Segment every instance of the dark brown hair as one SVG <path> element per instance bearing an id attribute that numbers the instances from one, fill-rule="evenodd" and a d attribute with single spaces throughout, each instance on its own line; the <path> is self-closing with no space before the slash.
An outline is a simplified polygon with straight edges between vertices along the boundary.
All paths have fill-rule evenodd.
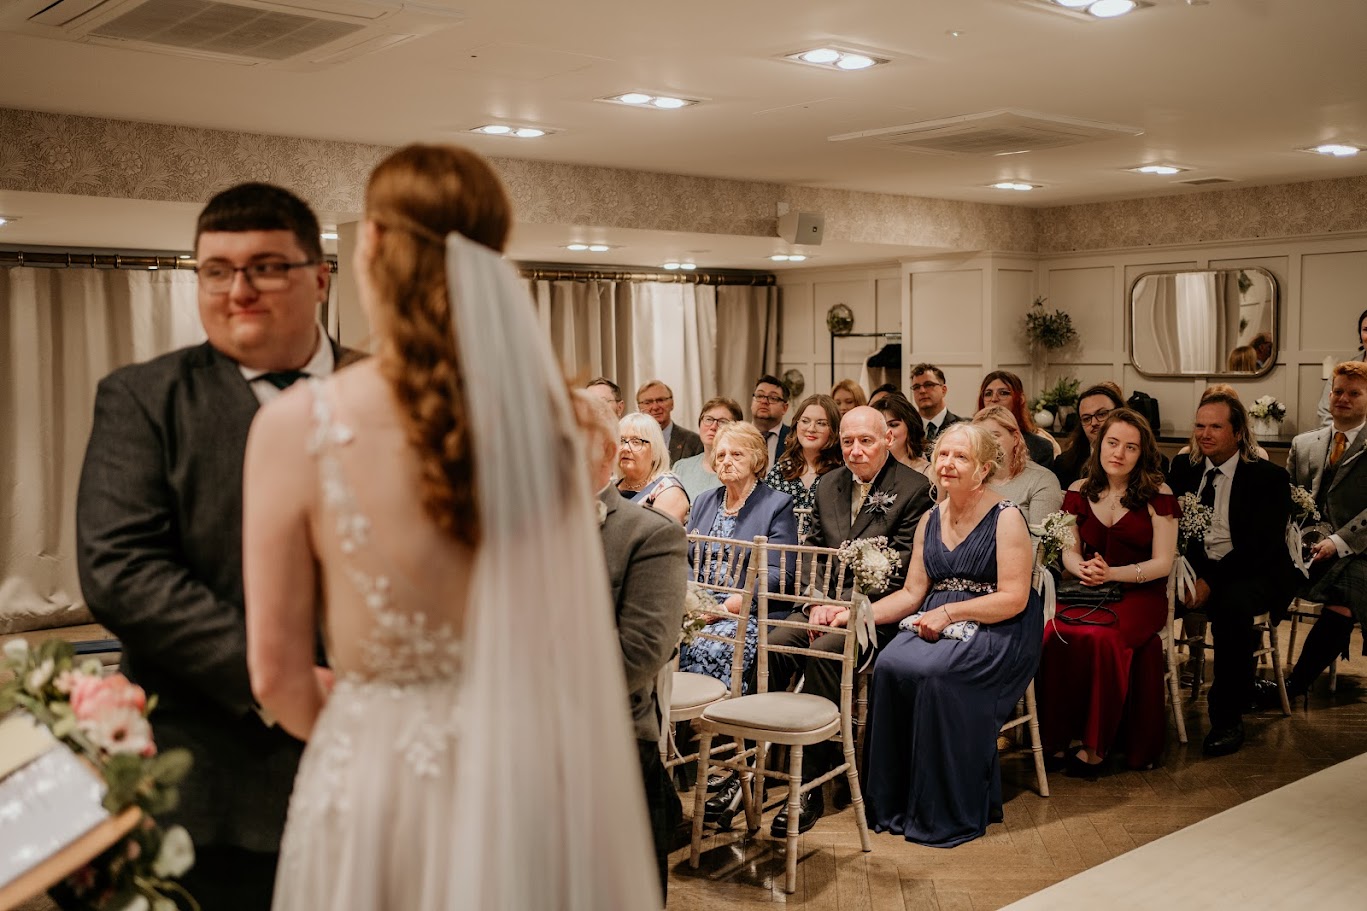
<path id="1" fill-rule="evenodd" d="M 1081 493 L 1095 503 L 1108 488 L 1108 480 L 1100 464 L 1101 442 L 1110 428 L 1117 423 L 1124 423 L 1137 429 L 1140 437 L 1140 454 L 1121 501 L 1122 506 L 1130 510 L 1144 509 L 1165 482 L 1160 455 L 1153 432 L 1147 420 L 1137 412 L 1126 407 L 1121 407 L 1112 412 L 1107 418 L 1098 435 L 1098 444 L 1089 456 L 1087 476 L 1083 479 Z"/>
<path id="2" fill-rule="evenodd" d="M 505 191 L 489 165 L 475 153 L 455 146 L 411 145 L 392 153 L 373 171 L 366 192 L 366 218 L 379 228 L 368 274 L 383 313 L 385 341 L 378 355 L 380 371 L 394 389 L 409 442 L 421 460 L 423 510 L 444 532 L 471 546 L 478 544 L 477 476 L 472 459 L 467 404 L 448 298 L 445 237 L 454 232 L 501 253 L 511 224 L 511 210 Z"/>
<path id="3" fill-rule="evenodd" d="M 1113 382 L 1106 381 L 1089 387 L 1080 393 L 1077 400 L 1078 420 L 1071 434 L 1067 448 L 1055 461 L 1054 470 L 1062 477 L 1076 477 L 1084 474 L 1090 459 L 1091 449 L 1081 418 L 1081 403 L 1087 397 L 1104 396 L 1111 400 L 1114 409 L 1126 407 L 1121 388 Z"/>
<path id="4" fill-rule="evenodd" d="M 198 216 L 195 237 L 195 248 L 201 234 L 208 232 L 235 232 L 285 230 L 292 233 L 302 251 L 316 263 L 324 259 L 318 219 L 307 203 L 286 189 L 268 183 L 243 183 L 222 191 L 212 197 Z"/>
<path id="5" fill-rule="evenodd" d="M 907 432 L 907 451 L 913 458 L 924 457 L 925 445 L 925 433 L 923 420 L 913 404 L 898 391 L 889 392 L 870 407 L 881 412 L 885 418 L 899 420 L 905 425 Z"/>
<path id="6" fill-rule="evenodd" d="M 805 469 L 805 462 L 796 426 L 806 409 L 814 405 L 823 409 L 829 424 L 830 438 L 818 455 L 817 466 L 818 476 L 843 465 L 843 457 L 839 440 L 840 415 L 834 399 L 830 395 L 814 394 L 802 400 L 794 413 L 792 430 L 787 437 L 784 449 L 776 461 L 777 472 L 785 480 L 794 480 L 800 477 Z"/>

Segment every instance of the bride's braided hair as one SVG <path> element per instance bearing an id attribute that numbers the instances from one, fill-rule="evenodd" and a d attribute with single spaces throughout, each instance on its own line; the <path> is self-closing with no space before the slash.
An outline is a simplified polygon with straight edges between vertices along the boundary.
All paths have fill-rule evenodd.
<path id="1" fill-rule="evenodd" d="M 380 371 L 394 389 L 409 442 L 421 460 L 423 509 L 444 532 L 471 546 L 478 544 L 479 519 L 475 491 L 477 465 L 473 465 L 464 378 L 459 363 L 448 298 L 445 237 L 453 231 L 501 253 L 511 224 L 510 206 L 501 183 L 483 158 L 455 146 L 412 145 L 392 153 L 373 172 L 366 192 L 366 217 L 380 228 L 369 266 L 369 279 L 376 298 L 377 318 L 383 320 L 384 343 L 378 354 Z"/>

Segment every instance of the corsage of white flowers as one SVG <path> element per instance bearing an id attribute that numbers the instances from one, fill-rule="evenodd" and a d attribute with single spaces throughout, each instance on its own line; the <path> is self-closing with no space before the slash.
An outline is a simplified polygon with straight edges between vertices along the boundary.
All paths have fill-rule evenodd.
<path id="1" fill-rule="evenodd" d="M 856 632 L 858 644 L 863 648 L 873 641 L 876 634 L 868 596 L 869 592 L 882 592 L 888 585 L 894 572 L 901 564 L 901 556 L 889 545 L 886 535 L 847 541 L 837 551 L 839 560 L 852 575 L 855 587 L 854 604 L 850 625 Z"/>

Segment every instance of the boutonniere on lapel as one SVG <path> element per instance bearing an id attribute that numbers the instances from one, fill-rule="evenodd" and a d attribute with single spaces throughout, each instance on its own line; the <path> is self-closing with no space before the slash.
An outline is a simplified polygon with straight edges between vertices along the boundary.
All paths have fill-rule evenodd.
<path id="1" fill-rule="evenodd" d="M 601 527 L 605 524 L 608 512 L 606 504 L 601 500 L 596 500 L 597 521 L 599 526 Z"/>
<path id="2" fill-rule="evenodd" d="M 896 494 L 881 491 L 868 494 L 865 500 L 862 511 L 874 516 L 886 516 L 889 510 L 898 498 Z"/>

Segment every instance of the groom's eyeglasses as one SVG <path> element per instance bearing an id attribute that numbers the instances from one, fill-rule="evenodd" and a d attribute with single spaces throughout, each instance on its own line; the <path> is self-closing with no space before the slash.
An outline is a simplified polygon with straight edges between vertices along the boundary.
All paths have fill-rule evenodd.
<path id="1" fill-rule="evenodd" d="M 291 270 L 317 265 L 317 261 L 311 260 L 300 262 L 270 261 L 256 262 L 237 268 L 225 262 L 213 261 L 200 265 L 195 270 L 202 289 L 210 293 L 224 293 L 230 290 L 238 272 L 242 272 L 249 285 L 259 292 L 283 290 L 289 286 Z"/>

